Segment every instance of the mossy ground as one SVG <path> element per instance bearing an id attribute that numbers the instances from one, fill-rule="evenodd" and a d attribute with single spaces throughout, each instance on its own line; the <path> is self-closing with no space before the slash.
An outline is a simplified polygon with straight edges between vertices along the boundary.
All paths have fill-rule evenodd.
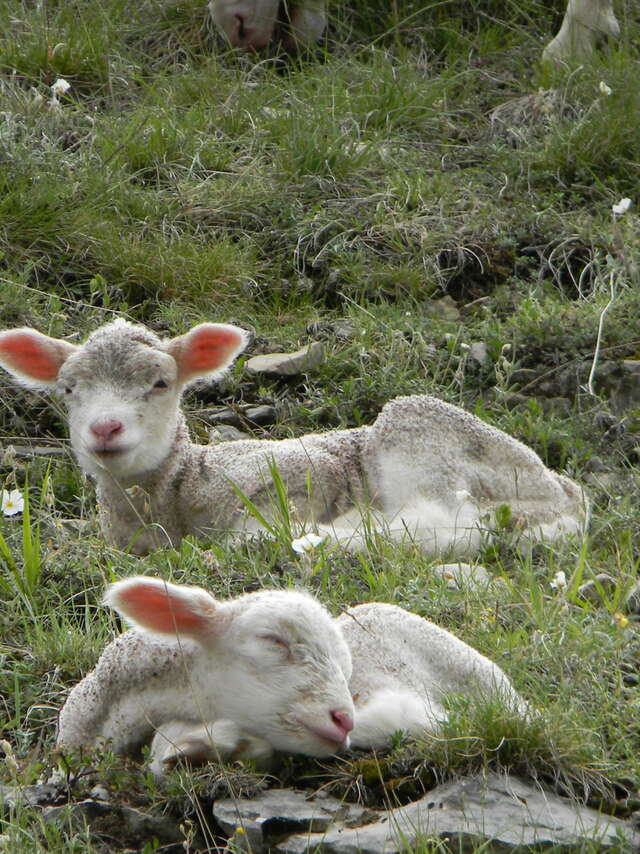
<path id="1" fill-rule="evenodd" d="M 495 710 L 455 705 L 446 738 L 437 744 L 397 745 L 380 780 L 366 756 L 319 765 L 294 761 L 280 779 L 327 785 L 351 798 L 402 800 L 447 774 L 493 765 L 533 774 L 624 815 L 634 808 L 640 776 L 639 624 L 621 613 L 623 595 L 637 581 L 640 528 L 637 412 L 612 413 L 596 371 L 602 360 L 638 357 L 640 103 L 638 29 L 630 2 L 619 4 L 624 37 L 588 63 L 557 71 L 539 66 L 540 52 L 561 19 L 553 4 L 537 0 L 448 4 L 336 2 L 327 43 L 309 56 L 286 61 L 231 54 L 212 34 L 201 0 L 85 0 L 37 3 L 0 1 L 0 327 L 28 325 L 75 341 L 117 313 L 173 335 L 202 320 L 237 322 L 256 331 L 252 350 L 291 349 L 322 334 L 328 355 L 322 368 L 292 380 L 256 380 L 236 366 L 223 383 L 185 400 L 195 429 L 202 404 L 273 403 L 279 416 L 272 437 L 371 422 L 385 401 L 401 393 L 428 392 L 466 407 L 530 444 L 547 463 L 590 485 L 594 508 L 590 535 L 521 557 L 504 531 L 478 558 L 502 582 L 481 593 L 451 591 L 429 571 L 435 562 L 414 549 L 377 541 L 362 557 L 333 553 L 311 560 L 294 555 L 285 536 L 233 544 L 185 542 L 179 552 L 162 551 L 141 560 L 105 547 L 97 529 L 91 485 L 82 479 L 68 452 L 62 413 L 41 397 L 2 381 L 2 473 L 5 488 L 30 486 L 32 538 L 24 540 L 20 516 L 0 521 L 13 561 L 5 556 L 0 585 L 0 684 L 2 731 L 17 761 L 0 766 L 0 783 L 31 783 L 51 771 L 55 719 L 66 690 L 89 670 L 117 624 L 98 604 L 105 581 L 142 571 L 205 586 L 222 597 L 263 586 L 305 585 L 334 609 L 369 600 L 394 601 L 446 626 L 499 662 L 543 717 L 527 726 L 505 719 Z M 219 771 L 179 777 L 159 792 L 144 772 L 104 759 L 97 774 L 124 800 L 167 802 L 197 824 L 194 796 L 210 792 Z M 107 851 L 77 831 L 46 828 L 25 808 L 1 825 L 6 851 Z M 559 92 L 524 113 L 534 121 L 491 121 L 492 109 L 543 88 Z M 601 571 L 614 576 L 618 589 L 598 607 L 577 600 L 577 587 Z M 14 455 L 9 447 L 27 442 L 65 449 L 51 458 Z M 50 103 L 50 86 L 61 75 L 72 84 L 57 106 Z M 628 213 L 616 217 L 611 207 L 625 196 L 634 201 Z M 482 364 L 469 354 L 474 341 L 487 345 Z M 570 585 L 559 592 L 550 583 L 561 569 Z M 522 369 L 546 375 L 545 392 Z M 586 383 L 599 344 L 594 385 Z"/>

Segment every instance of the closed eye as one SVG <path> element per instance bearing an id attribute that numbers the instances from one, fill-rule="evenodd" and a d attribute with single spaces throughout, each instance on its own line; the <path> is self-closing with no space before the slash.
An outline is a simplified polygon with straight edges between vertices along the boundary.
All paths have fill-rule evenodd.
<path id="1" fill-rule="evenodd" d="M 261 636 L 263 640 L 285 653 L 289 657 L 291 654 L 291 648 L 289 642 L 280 636 L 270 634 Z"/>

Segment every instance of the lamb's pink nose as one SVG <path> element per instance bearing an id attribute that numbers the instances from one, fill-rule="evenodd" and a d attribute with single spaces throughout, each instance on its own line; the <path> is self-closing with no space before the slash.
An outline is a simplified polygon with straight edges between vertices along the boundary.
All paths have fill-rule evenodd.
<path id="1" fill-rule="evenodd" d="M 93 435 L 101 439 L 106 441 L 111 439 L 123 431 L 123 425 L 120 421 L 114 420 L 109 420 L 107 421 L 98 421 L 94 422 L 90 425 L 90 429 Z"/>
<path id="2" fill-rule="evenodd" d="M 345 738 L 354 727 L 354 723 L 350 714 L 341 710 L 336 709 L 331 711 L 330 713 L 333 723 L 344 732 Z"/>

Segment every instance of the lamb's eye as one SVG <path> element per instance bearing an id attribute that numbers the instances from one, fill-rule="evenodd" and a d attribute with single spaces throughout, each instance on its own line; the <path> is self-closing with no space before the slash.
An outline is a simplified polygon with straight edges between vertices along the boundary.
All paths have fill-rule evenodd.
<path id="1" fill-rule="evenodd" d="M 168 383 L 162 379 L 160 379 L 154 383 L 153 388 L 155 390 L 162 390 L 168 388 Z"/>
<path id="2" fill-rule="evenodd" d="M 288 641 L 281 637 L 277 635 L 266 635 L 261 638 L 270 644 L 287 655 L 290 655 L 291 650 Z"/>
<path id="3" fill-rule="evenodd" d="M 66 386 L 64 390 L 66 395 L 70 395 L 73 391 L 73 388 L 69 386 Z"/>

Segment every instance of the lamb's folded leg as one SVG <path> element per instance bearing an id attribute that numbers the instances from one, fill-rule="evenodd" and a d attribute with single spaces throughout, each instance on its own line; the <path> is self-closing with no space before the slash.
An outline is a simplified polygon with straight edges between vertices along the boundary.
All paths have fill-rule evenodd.
<path id="1" fill-rule="evenodd" d="M 183 760 L 194 766 L 199 766 L 211 761 L 225 761 L 235 759 L 251 759 L 265 762 L 273 753 L 272 747 L 263 739 L 241 732 L 238 726 L 232 720 L 218 720 L 218 721 L 199 724 L 191 722 L 173 721 L 158 727 L 151 743 L 149 768 L 156 777 L 161 778 L 169 768 Z"/>

